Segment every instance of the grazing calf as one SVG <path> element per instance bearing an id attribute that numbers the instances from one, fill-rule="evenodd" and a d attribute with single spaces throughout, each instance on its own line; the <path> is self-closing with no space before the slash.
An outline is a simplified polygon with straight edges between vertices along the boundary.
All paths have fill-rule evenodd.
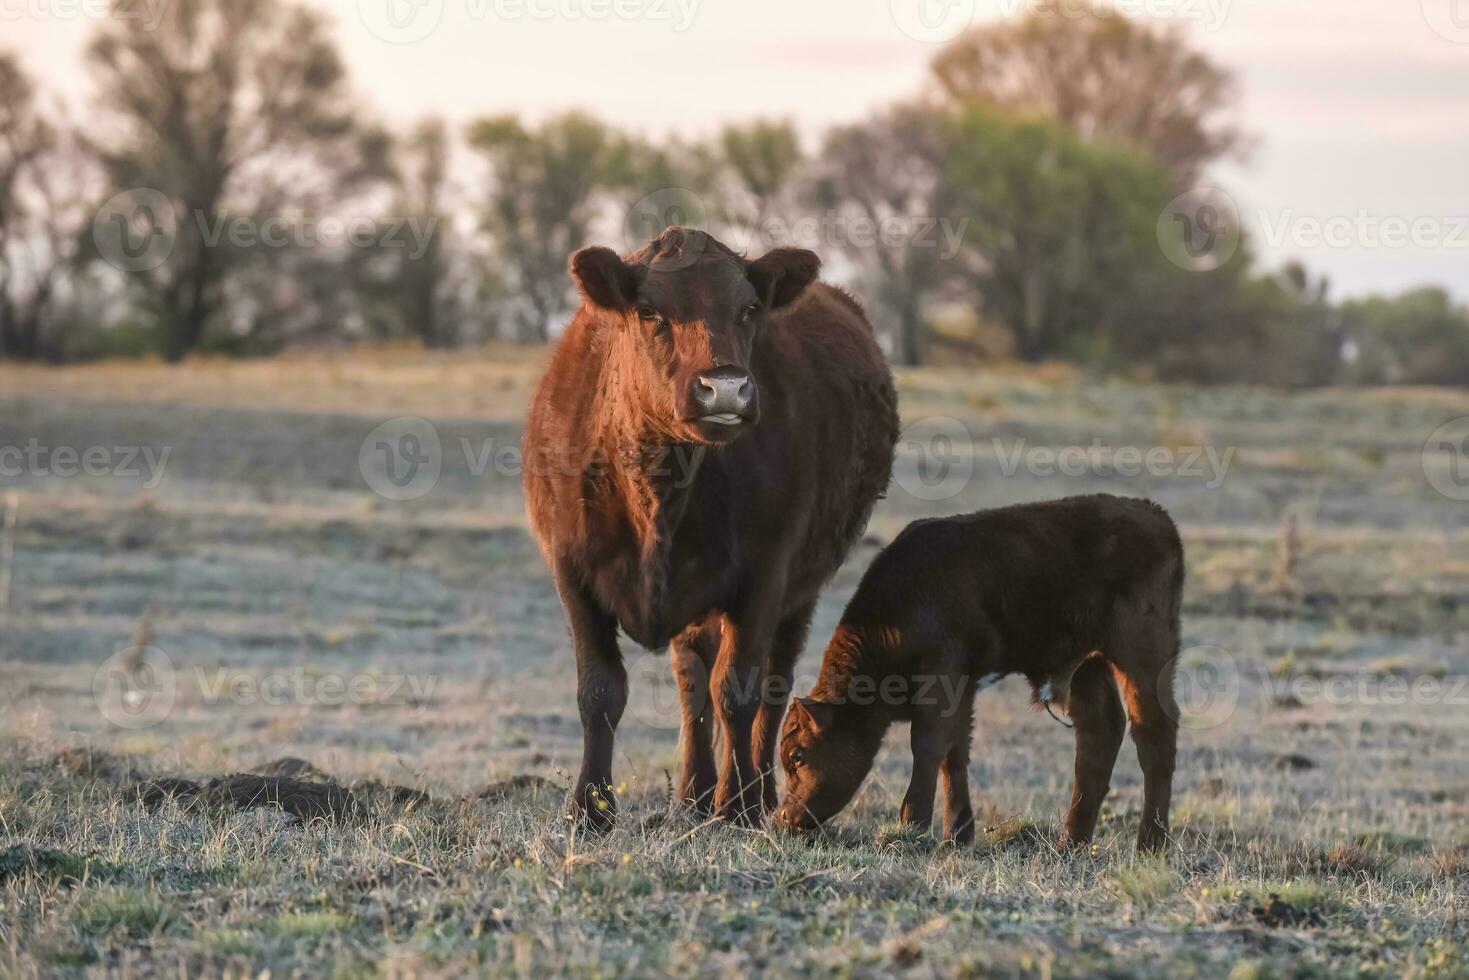
<path id="1" fill-rule="evenodd" d="M 840 565 L 888 481 L 898 428 L 894 385 L 869 322 L 854 299 L 816 280 L 819 260 L 811 251 L 779 248 L 751 262 L 701 232 L 672 228 L 645 249 L 625 258 L 606 248 L 586 248 L 571 259 L 583 302 L 563 337 L 536 394 L 525 435 L 525 493 L 530 523 L 552 573 L 568 620 L 576 659 L 584 753 L 570 808 L 597 830 L 610 825 L 616 809 L 610 786 L 614 735 L 627 698 L 627 677 L 617 640 L 618 630 L 645 648 L 670 646 L 683 709 L 680 798 L 696 808 L 749 824 L 775 805 L 774 755 L 795 659 L 802 648 L 819 589 Z M 714 720 L 723 727 L 722 769 L 715 768 Z"/>
<path id="2" fill-rule="evenodd" d="M 1097 495 L 914 522 L 876 557 L 857 589 L 825 654 L 820 677 L 810 697 L 798 699 L 785 720 L 781 749 L 788 793 L 774 820 L 785 829 L 812 829 L 842 810 L 860 787 L 892 721 L 912 721 L 913 772 L 901 814 L 904 822 L 929 827 L 938 777 L 942 775 L 946 794 L 945 836 L 962 843 L 973 839 L 973 815 L 966 783 L 975 693 L 1011 673 L 1026 675 L 1038 704 L 1067 712 L 1075 725 L 1075 787 L 1065 823 L 1065 839 L 1073 844 L 1091 840 L 1128 719 L 1144 776 L 1144 800 L 1138 847 L 1152 851 L 1166 843 L 1178 716 L 1172 688 L 1185 564 L 1176 525 L 1162 508 L 1148 501 Z"/>

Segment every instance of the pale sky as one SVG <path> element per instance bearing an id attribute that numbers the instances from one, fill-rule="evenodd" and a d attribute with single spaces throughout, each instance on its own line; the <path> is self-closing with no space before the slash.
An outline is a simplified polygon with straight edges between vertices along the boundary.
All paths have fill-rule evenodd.
<path id="1" fill-rule="evenodd" d="M 397 124 L 431 112 L 461 122 L 486 113 L 513 111 L 535 117 L 575 106 L 653 136 L 672 131 L 702 135 L 731 120 L 760 116 L 793 119 L 813 150 L 822 130 L 923 90 L 929 59 L 964 25 L 1018 14 L 1029 0 L 313 0 L 331 15 L 361 95 Z M 1331 278 L 1338 296 L 1438 282 L 1469 299 L 1469 0 L 1114 0 L 1113 5 L 1140 16 L 1180 23 L 1204 52 L 1239 73 L 1242 121 L 1259 139 L 1249 161 L 1210 176 L 1232 196 L 1267 263 L 1295 256 Z M 0 46 L 14 49 L 84 117 L 88 87 L 79 54 L 105 0 L 0 0 Z M 131 0 L 138 17 L 168 0 Z"/>

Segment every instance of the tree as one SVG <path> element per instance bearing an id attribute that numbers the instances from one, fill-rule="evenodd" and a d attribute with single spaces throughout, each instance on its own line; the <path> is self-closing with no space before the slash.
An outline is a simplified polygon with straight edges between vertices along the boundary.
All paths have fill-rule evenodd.
<path id="1" fill-rule="evenodd" d="M 1373 296 L 1341 304 L 1342 331 L 1354 356 L 1347 372 L 1351 381 L 1364 384 L 1419 384 L 1469 386 L 1469 310 L 1454 303 L 1447 291 L 1439 287 L 1422 287 L 1394 297 Z"/>
<path id="2" fill-rule="evenodd" d="M 783 230 L 768 223 L 777 221 L 785 210 L 783 206 L 803 163 L 803 155 L 795 129 L 788 123 L 763 120 L 756 120 L 745 124 L 727 126 L 720 133 L 712 154 L 717 173 L 710 176 L 709 185 L 725 204 L 713 218 L 745 240 L 740 245 L 753 251 L 758 243 L 761 249 L 790 242 L 748 240 L 758 235 L 762 238 L 780 237 Z M 721 188 L 718 178 L 722 174 L 728 187 Z"/>
<path id="3" fill-rule="evenodd" d="M 177 361 L 201 344 L 209 327 L 222 321 L 228 295 L 249 266 L 273 267 L 278 261 L 316 270 L 325 256 L 291 256 L 290 248 L 242 244 L 225 227 L 319 220 L 331 205 L 376 176 L 380 159 L 365 151 L 343 64 L 319 13 L 293 0 L 174 0 L 162 8 L 156 23 L 122 15 L 106 19 L 87 53 L 108 122 L 92 142 L 116 191 L 152 191 L 144 218 L 151 234 L 172 235 L 171 250 L 161 265 L 133 271 L 130 280 L 159 329 L 165 357 Z M 233 321 L 240 331 L 258 331 L 272 320 L 273 292 L 250 291 L 251 309 Z M 318 295 L 316 279 L 278 290 L 282 299 Z"/>
<path id="4" fill-rule="evenodd" d="M 1151 156 L 1181 186 L 1187 186 L 1209 162 L 1244 151 L 1245 139 L 1226 119 L 1236 103 L 1236 87 L 1231 73 L 1190 48 L 1179 31 L 1134 21 L 1116 12 L 1097 8 L 1064 9 L 1049 3 L 1020 20 L 975 28 L 951 43 L 931 66 L 940 93 L 956 105 L 977 101 L 1021 114 L 1037 114 L 1065 123 L 1086 138 L 1117 140 Z"/>
<path id="5" fill-rule="evenodd" d="M 1097 344 L 1123 338 L 1144 304 L 1144 285 L 1163 275 L 1166 261 L 1155 237 L 1155 221 L 1170 196 L 1170 181 L 1155 166 L 1125 148 L 1087 143 L 1066 127 L 1048 120 L 1012 118 L 984 108 L 973 108 L 952 118 L 946 176 L 959 196 L 958 207 L 973 218 L 964 241 L 965 271 L 982 315 L 1006 326 L 1014 338 L 1016 355 L 1027 362 L 1056 357 L 1094 358 Z"/>
<path id="6" fill-rule="evenodd" d="M 0 51 L 0 356 L 22 359 L 59 356 L 62 338 L 56 335 L 57 310 L 70 280 L 73 284 L 77 246 L 88 216 L 85 160 L 65 131 L 43 117 L 36 103 L 35 87 L 14 56 Z"/>
<path id="7" fill-rule="evenodd" d="M 463 341 L 464 319 L 462 255 L 456 250 L 450 199 L 456 191 L 450 178 L 451 147 L 449 130 L 442 120 L 432 118 L 421 121 L 404 140 L 397 141 L 393 153 L 390 180 L 393 192 L 393 221 L 408 230 L 401 241 L 386 242 L 361 257 L 358 289 L 366 299 L 369 318 L 375 322 L 373 332 L 381 336 L 415 335 L 429 348 L 449 348 Z"/>
<path id="8" fill-rule="evenodd" d="M 939 223 L 962 234 L 962 221 L 955 222 L 954 192 L 944 173 L 948 136 L 943 115 L 913 105 L 891 109 L 867 121 L 835 129 L 828 135 L 816 164 L 808 200 L 832 220 L 837 231 L 831 242 L 855 268 L 864 293 L 879 306 L 878 323 L 892 323 L 889 345 L 893 361 L 914 366 L 923 361 L 927 345 L 927 305 L 958 270 L 942 236 L 935 233 Z M 898 229 L 898 236 L 883 235 L 883 229 Z"/>
<path id="9" fill-rule="evenodd" d="M 518 338 L 525 342 L 547 342 L 553 322 L 571 310 L 568 256 L 585 244 L 604 194 L 629 184 L 633 153 L 630 142 L 592 117 L 574 112 L 550 119 L 538 127 L 528 127 L 512 116 L 490 117 L 474 123 L 468 131 L 468 144 L 482 155 L 489 168 L 486 189 L 481 203 L 482 225 L 494 244 L 496 255 L 523 306 L 515 314 Z"/>

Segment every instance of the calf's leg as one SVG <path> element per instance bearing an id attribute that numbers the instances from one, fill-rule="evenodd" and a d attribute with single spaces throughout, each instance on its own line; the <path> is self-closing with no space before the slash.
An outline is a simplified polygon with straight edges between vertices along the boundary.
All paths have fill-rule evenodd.
<path id="1" fill-rule="evenodd" d="M 600 832 L 612 827 L 617 807 L 612 790 L 611 768 L 616 730 L 627 700 L 627 675 L 616 640 L 616 618 L 599 607 L 587 591 L 566 571 L 558 569 L 556 582 L 571 631 L 577 666 L 577 700 L 583 731 L 583 759 L 569 802 L 569 815 Z"/>
<path id="2" fill-rule="evenodd" d="M 814 608 L 813 603 L 784 620 L 776 631 L 766 666 L 765 687 L 754 728 L 755 754 L 760 769 L 762 785 L 762 804 L 765 812 L 773 812 L 778 803 L 775 774 L 775 759 L 782 722 L 789 699 L 794 665 L 804 646 Z"/>
<path id="3" fill-rule="evenodd" d="M 714 707 L 710 694 L 711 674 L 718 654 L 720 630 L 717 619 L 712 625 L 693 627 L 675 639 L 671 647 L 671 657 L 680 695 L 682 716 L 681 728 L 682 760 L 678 787 L 679 801 L 704 816 L 712 812 L 717 779 L 717 769 L 713 746 Z"/>
<path id="4" fill-rule="evenodd" d="M 1091 842 L 1102 803 L 1109 790 L 1112 774 L 1126 728 L 1126 720 L 1110 664 L 1095 657 L 1082 664 L 1073 677 L 1070 692 L 1069 712 L 1074 727 L 1075 745 L 1075 780 L 1071 803 L 1066 816 L 1063 843 L 1082 844 Z"/>
<path id="5" fill-rule="evenodd" d="M 1172 779 L 1176 754 L 1178 712 L 1173 689 L 1173 662 L 1170 655 L 1157 658 L 1143 658 L 1127 666 L 1120 677 L 1124 704 L 1131 723 L 1131 730 L 1144 780 L 1144 795 L 1142 819 L 1137 841 L 1139 851 L 1157 851 L 1167 842 Z"/>
<path id="6" fill-rule="evenodd" d="M 943 760 L 941 772 L 945 795 L 944 838 L 961 845 L 971 843 L 976 832 L 967 772 L 972 736 L 972 693 L 970 693 L 960 721 L 952 735 L 951 745 Z"/>
<path id="7" fill-rule="evenodd" d="M 912 774 L 909 787 L 902 803 L 901 822 L 906 825 L 917 826 L 927 831 L 931 827 L 935 793 L 940 765 L 951 745 L 941 725 L 935 724 L 933 719 L 919 715 L 912 721 L 911 742 L 913 761 Z"/>

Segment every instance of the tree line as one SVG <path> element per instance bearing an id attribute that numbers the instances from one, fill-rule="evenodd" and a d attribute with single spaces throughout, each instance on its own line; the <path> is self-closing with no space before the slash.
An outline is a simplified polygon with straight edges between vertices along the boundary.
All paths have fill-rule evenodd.
<path id="1" fill-rule="evenodd" d="M 1247 153 L 1251 140 L 1238 126 L 1236 80 L 1171 30 L 1103 10 L 1058 16 L 1039 6 L 1024 18 L 975 28 L 938 53 L 925 90 L 804 146 L 789 123 L 757 118 L 700 139 L 649 139 L 575 111 L 533 122 L 509 115 L 480 118 L 458 132 L 436 118 L 393 133 L 357 101 L 327 21 L 300 0 L 174 0 L 155 24 L 127 14 L 126 2 L 98 27 L 85 56 L 96 97 L 86 122 L 70 122 L 10 53 L 0 52 L 0 356 L 57 360 L 153 353 L 175 361 L 194 353 L 267 354 L 288 345 L 413 337 L 432 347 L 549 340 L 575 305 L 565 261 L 581 245 L 602 241 L 631 251 L 671 223 L 698 224 L 752 255 L 781 243 L 813 247 L 869 306 L 893 361 L 912 365 L 978 357 L 1063 360 L 1168 379 L 1283 384 L 1469 383 L 1469 313 L 1438 288 L 1340 303 L 1305 267 L 1262 270 L 1236 214 L 1204 187 L 1210 166 Z"/>

